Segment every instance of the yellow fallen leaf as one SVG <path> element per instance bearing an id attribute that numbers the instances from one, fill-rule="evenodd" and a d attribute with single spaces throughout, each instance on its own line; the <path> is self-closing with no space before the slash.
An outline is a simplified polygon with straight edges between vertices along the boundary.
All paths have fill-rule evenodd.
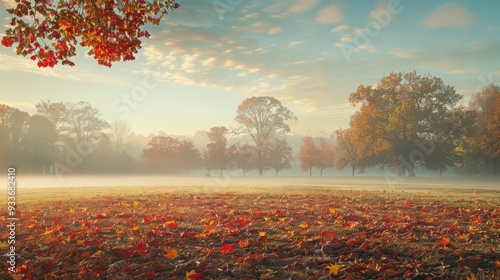
<path id="1" fill-rule="evenodd" d="M 477 280 L 477 278 L 476 278 L 474 273 L 471 273 L 470 277 L 465 278 L 468 280 Z"/>
<path id="2" fill-rule="evenodd" d="M 338 273 L 341 267 L 335 263 L 336 264 L 331 264 L 325 267 L 329 270 L 328 273 L 330 275 L 334 275 L 335 277 Z"/>

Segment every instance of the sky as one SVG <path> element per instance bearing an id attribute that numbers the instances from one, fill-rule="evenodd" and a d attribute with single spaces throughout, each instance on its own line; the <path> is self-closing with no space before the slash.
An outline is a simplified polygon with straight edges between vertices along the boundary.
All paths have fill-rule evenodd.
<path id="1" fill-rule="evenodd" d="M 197 131 L 221 125 L 231 128 L 236 126 L 234 119 L 238 105 L 245 99 L 252 96 L 273 96 L 294 112 L 299 120 L 291 123 L 292 134 L 315 136 L 349 126 L 349 118 L 357 110 L 347 100 L 360 84 L 376 85 L 381 78 L 391 72 L 409 72 L 415 69 L 418 74 L 437 76 L 464 96 L 463 103 L 467 103 L 473 93 L 490 83 L 500 84 L 500 21 L 498 17 L 500 2 L 495 0 L 479 1 L 392 0 L 372 1 L 353 0 L 347 1 L 307 0 L 254 1 L 232 0 L 177 0 L 181 7 L 165 16 L 161 25 L 148 27 L 151 37 L 145 41 L 135 61 L 115 63 L 111 68 L 101 66 L 80 47 L 73 67 L 59 65 L 51 69 L 41 69 L 27 57 L 17 56 L 12 48 L 0 47 L 0 102 L 34 114 L 34 104 L 47 99 L 56 102 L 70 102 L 87 101 L 100 111 L 107 121 L 126 121 L 135 132 L 145 134 L 163 132 L 178 135 L 192 135 Z M 13 5 L 14 0 L 0 0 L 1 37 L 9 26 L 10 16 L 4 9 Z"/>

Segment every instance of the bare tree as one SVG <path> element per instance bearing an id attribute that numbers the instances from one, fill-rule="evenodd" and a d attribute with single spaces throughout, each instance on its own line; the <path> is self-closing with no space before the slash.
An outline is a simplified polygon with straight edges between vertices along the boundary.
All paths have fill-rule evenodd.
<path id="1" fill-rule="evenodd" d="M 117 154 L 121 154 L 132 141 L 135 137 L 135 135 L 130 127 L 126 122 L 122 121 L 117 121 L 112 123 L 110 127 L 110 132 L 106 135 L 109 143 L 113 149 Z"/>

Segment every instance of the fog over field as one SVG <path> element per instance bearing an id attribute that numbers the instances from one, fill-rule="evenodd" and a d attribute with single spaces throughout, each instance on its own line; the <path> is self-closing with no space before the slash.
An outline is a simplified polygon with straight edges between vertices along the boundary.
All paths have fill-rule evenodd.
<path id="1" fill-rule="evenodd" d="M 499 178 L 472 177 L 422 177 L 406 178 L 390 176 L 385 177 L 383 176 L 376 177 L 372 176 L 348 177 L 250 177 L 231 176 L 227 174 L 221 177 L 217 176 L 209 177 L 185 177 L 163 176 L 115 176 L 111 175 L 95 176 L 72 176 L 68 175 L 59 177 L 55 176 L 18 176 L 18 188 L 60 187 L 87 187 L 112 186 L 143 187 L 147 186 L 186 187 L 187 191 L 192 187 L 196 187 L 194 190 L 200 187 L 215 188 L 214 191 L 224 191 L 225 187 L 229 188 L 249 186 L 250 187 L 294 186 L 315 187 L 313 186 L 329 187 L 333 187 L 337 186 L 341 187 L 352 186 L 353 188 L 374 187 L 380 187 L 393 188 L 409 186 L 432 188 L 500 188 Z"/>

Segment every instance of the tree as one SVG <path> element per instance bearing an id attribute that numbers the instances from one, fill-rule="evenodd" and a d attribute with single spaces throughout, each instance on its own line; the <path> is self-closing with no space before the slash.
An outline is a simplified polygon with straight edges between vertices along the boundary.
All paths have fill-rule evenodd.
<path id="1" fill-rule="evenodd" d="M 154 136 L 149 142 L 146 148 L 144 148 L 141 157 L 143 160 L 147 169 L 152 172 L 168 172 L 173 170 L 176 165 L 177 155 L 177 147 L 181 144 L 178 140 L 174 138 L 166 136 Z"/>
<path id="2" fill-rule="evenodd" d="M 277 177 L 280 170 L 292 168 L 290 164 L 293 159 L 293 149 L 285 139 L 276 139 L 271 141 L 271 144 L 267 146 L 267 150 L 265 153 L 266 157 L 265 161 L 267 165 L 275 170 Z"/>
<path id="3" fill-rule="evenodd" d="M 27 150 L 27 160 L 28 166 L 30 172 L 40 172 L 44 174 L 49 172 L 50 166 L 53 164 L 57 157 L 57 149 L 55 145 L 57 138 L 57 133 L 54 124 L 45 118 L 39 115 L 35 115 L 30 117 L 27 123 L 27 131 L 23 140 L 24 144 L 23 145 Z"/>
<path id="4" fill-rule="evenodd" d="M 436 162 L 432 165 L 426 165 L 426 161 L 436 150 L 435 144 L 443 134 L 446 138 L 440 149 L 455 150 L 455 141 L 459 136 L 459 128 L 454 117 L 459 109 L 454 106 L 463 97 L 456 93 L 454 88 L 444 84 L 441 79 L 429 75 L 421 76 L 414 71 L 409 73 L 396 73 L 392 72 L 387 76 L 383 77 L 376 86 L 370 86 L 360 85 L 355 92 L 351 93 L 349 100 L 353 105 L 361 104 L 359 115 L 353 120 L 352 125 L 363 139 L 373 138 L 373 150 L 369 157 L 364 157 L 364 166 L 383 164 L 391 168 L 399 168 L 401 173 L 410 176 L 415 176 L 414 168 L 419 165 L 431 170 L 437 166 L 446 166 L 449 161 Z M 447 151 L 441 154 L 449 154 Z M 434 159 L 439 160 L 440 156 Z"/>
<path id="5" fill-rule="evenodd" d="M 316 164 L 315 165 L 316 168 L 320 169 L 320 176 L 322 176 L 323 170 L 327 168 L 333 168 L 335 165 L 335 146 L 329 141 L 324 137 L 319 137 L 318 153 L 317 160 Z"/>
<path id="6" fill-rule="evenodd" d="M 4 104 L 0 104 L 0 159 L 4 168 L 8 165 L 25 163 L 23 161 L 26 155 L 26 150 L 23 144 L 28 124 L 29 114 Z"/>
<path id="7" fill-rule="evenodd" d="M 267 145 L 270 145 L 270 139 L 282 133 L 289 133 L 290 129 L 287 121 L 296 119 L 295 115 L 288 109 L 282 105 L 280 101 L 272 97 L 266 96 L 261 97 L 253 97 L 245 99 L 239 106 L 237 110 L 237 115 L 234 120 L 240 125 L 235 132 L 237 134 L 245 134 L 250 136 L 256 147 L 257 155 L 257 163 L 259 172 L 259 176 L 263 176 L 263 171 L 265 166 L 264 155 Z"/>
<path id="8" fill-rule="evenodd" d="M 65 117 L 64 115 L 65 125 L 63 128 L 67 137 L 74 141 L 74 143 L 78 143 L 83 145 L 87 145 L 88 148 L 95 144 L 104 137 L 104 130 L 109 128 L 109 124 L 101 118 L 101 116 L 98 110 L 94 108 L 87 102 L 81 101 L 77 103 L 68 102 L 64 104 L 65 108 Z"/>
<path id="9" fill-rule="evenodd" d="M 340 129 L 335 131 L 336 135 L 337 148 L 336 159 L 336 168 L 340 170 L 344 169 L 347 164 L 349 164 L 351 168 L 353 178 L 356 169 L 360 168 L 360 164 L 362 159 L 365 154 L 363 150 L 364 143 L 357 138 L 352 128 L 348 129 Z"/>
<path id="10" fill-rule="evenodd" d="M 318 161 L 320 151 L 319 150 L 314 141 L 313 137 L 309 136 L 304 136 L 303 139 L 303 143 L 302 145 L 299 153 L 300 167 L 302 171 L 307 171 L 308 169 L 311 177 L 312 175 L 312 168 L 316 166 Z"/>
<path id="11" fill-rule="evenodd" d="M 65 65 L 75 65 L 70 59 L 76 55 L 76 46 L 89 47 L 88 55 L 93 55 L 99 64 L 110 67 L 112 63 L 121 60 L 125 61 L 135 59 L 135 55 L 141 47 L 141 38 L 151 36 L 144 27 L 148 22 L 159 26 L 161 18 L 171 10 L 179 8 L 179 4 L 172 0 L 141 1 L 137 0 L 127 1 L 80 0 L 40 1 L 20 0 L 15 8 L 6 10 L 12 15 L 11 26 L 1 40 L 2 46 L 11 47 L 17 43 L 16 51 L 18 55 L 28 56 L 37 63 L 38 67 L 53 67 L 60 61 Z"/>
<path id="12" fill-rule="evenodd" d="M 247 144 L 243 145 L 237 143 L 230 146 L 227 151 L 227 154 L 230 160 L 235 160 L 237 163 L 239 168 L 242 169 L 244 176 L 246 176 L 246 173 L 257 168 L 258 168 L 257 163 L 257 154 L 255 146 L 252 146 Z"/>
<path id="13" fill-rule="evenodd" d="M 207 146 L 207 156 L 205 164 L 209 174 L 212 169 L 220 170 L 220 174 L 222 175 L 222 172 L 226 167 L 228 161 L 227 150 L 227 140 L 226 136 L 229 132 L 228 128 L 221 126 L 216 126 L 211 128 L 207 135 L 211 142 Z"/>
<path id="14" fill-rule="evenodd" d="M 127 146 L 131 143 L 135 136 L 128 124 L 122 121 L 113 122 L 110 127 L 111 131 L 106 135 L 109 143 L 114 151 L 118 154 L 122 154 Z"/>
<path id="15" fill-rule="evenodd" d="M 466 144 L 462 147 L 466 156 L 473 156 L 478 163 L 478 169 L 485 169 L 497 175 L 500 156 L 500 85 L 491 84 L 480 91 L 473 95 L 468 108 L 474 113 L 474 122 L 469 128 L 468 138 L 465 139 Z"/>
<path id="16" fill-rule="evenodd" d="M 197 169 L 201 166 L 201 158 L 199 150 L 195 147 L 192 141 L 182 140 L 177 147 L 177 160 L 176 164 L 178 168 L 182 169 L 187 171 L 187 175 L 190 176 L 190 170 Z"/>
<path id="17" fill-rule="evenodd" d="M 61 133 L 62 128 L 64 125 L 65 121 L 66 109 L 65 105 L 61 102 L 57 103 L 54 103 L 49 100 L 41 100 L 40 103 L 36 104 L 35 107 L 38 115 L 40 115 L 44 117 L 52 123 L 55 127 L 57 133 Z"/>

